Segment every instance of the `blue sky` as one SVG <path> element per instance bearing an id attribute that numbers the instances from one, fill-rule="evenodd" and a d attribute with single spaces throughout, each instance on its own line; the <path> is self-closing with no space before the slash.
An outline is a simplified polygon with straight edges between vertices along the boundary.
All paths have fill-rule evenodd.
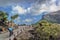
<path id="1" fill-rule="evenodd" d="M 42 19 L 42 16 L 46 14 L 51 12 L 55 12 L 59 10 L 60 10 L 60 0 L 0 0 L 0 11 L 4 11 L 8 13 L 9 15 L 8 19 L 10 20 L 10 18 L 12 15 L 19 14 L 19 17 L 13 21 L 16 23 L 19 24 L 33 24 L 37 22 L 41 19 Z"/>

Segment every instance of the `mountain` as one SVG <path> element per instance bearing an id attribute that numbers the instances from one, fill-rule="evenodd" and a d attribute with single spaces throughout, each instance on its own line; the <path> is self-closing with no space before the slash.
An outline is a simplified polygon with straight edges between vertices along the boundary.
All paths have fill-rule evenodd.
<path id="1" fill-rule="evenodd" d="M 46 20 L 50 22 L 56 23 L 60 23 L 60 10 L 58 11 L 49 13 L 43 16 L 42 20 Z"/>

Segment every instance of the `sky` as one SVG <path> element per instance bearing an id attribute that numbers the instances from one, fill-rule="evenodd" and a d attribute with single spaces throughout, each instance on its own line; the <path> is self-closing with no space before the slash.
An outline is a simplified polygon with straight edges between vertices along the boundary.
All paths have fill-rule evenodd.
<path id="1" fill-rule="evenodd" d="M 17 24 L 33 24 L 37 22 L 42 19 L 42 17 L 48 13 L 53 12 L 59 11 L 60 9 L 60 0 L 0 0 L 0 11 L 4 11 L 8 13 L 9 15 L 8 20 L 10 20 L 10 17 L 16 14 L 20 15 L 17 17 L 19 18 L 17 18 L 13 21 Z"/>

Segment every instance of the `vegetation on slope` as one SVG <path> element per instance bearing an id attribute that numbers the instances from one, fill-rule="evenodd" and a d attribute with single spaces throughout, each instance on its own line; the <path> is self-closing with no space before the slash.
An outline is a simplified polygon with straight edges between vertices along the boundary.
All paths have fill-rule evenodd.
<path id="1" fill-rule="evenodd" d="M 60 24 L 53 23 L 55 24 L 47 22 L 46 20 L 43 20 L 38 23 L 34 25 L 33 24 L 34 30 L 33 32 L 29 32 L 34 36 L 29 39 L 31 40 L 58 40 L 60 36 Z"/>

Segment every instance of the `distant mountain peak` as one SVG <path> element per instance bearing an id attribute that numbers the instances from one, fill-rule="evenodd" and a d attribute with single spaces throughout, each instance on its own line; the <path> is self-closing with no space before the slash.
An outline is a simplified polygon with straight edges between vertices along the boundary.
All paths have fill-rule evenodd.
<path id="1" fill-rule="evenodd" d="M 44 15 L 43 19 L 48 21 L 51 22 L 60 23 L 60 9 L 59 11 L 53 12 L 47 13 L 49 14 Z"/>

